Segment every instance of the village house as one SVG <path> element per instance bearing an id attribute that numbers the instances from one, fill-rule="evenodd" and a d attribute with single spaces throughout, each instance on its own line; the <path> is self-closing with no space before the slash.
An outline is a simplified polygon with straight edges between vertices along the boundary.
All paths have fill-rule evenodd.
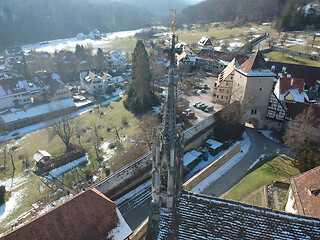
<path id="1" fill-rule="evenodd" d="M 132 231 L 125 221 L 116 204 L 94 188 L 91 188 L 71 198 L 65 202 L 46 213 L 39 216 L 24 225 L 17 228 L 0 238 L 3 240 L 25 240 L 29 239 L 36 240 L 41 240 L 46 239 L 50 240 L 63 239 L 92 239 L 96 240 L 101 239 L 127 239 L 131 235 Z"/>
<path id="2" fill-rule="evenodd" d="M 127 60 L 121 52 L 122 51 L 117 51 L 109 53 L 105 61 L 106 61 L 107 69 L 112 71 L 113 70 L 119 71 L 121 72 L 125 70 L 127 66 Z"/>
<path id="3" fill-rule="evenodd" d="M 15 57 L 23 54 L 24 53 L 21 47 L 10 47 L 12 48 L 7 48 L 5 51 L 6 56 L 9 57 Z"/>
<path id="4" fill-rule="evenodd" d="M 304 90 L 305 80 L 301 78 L 284 77 L 280 77 L 275 85 L 274 90 L 274 92 L 277 97 L 280 101 L 291 102 L 309 102 L 309 98 L 307 94 L 306 94 Z"/>
<path id="5" fill-rule="evenodd" d="M 93 30 L 88 34 L 88 38 L 93 39 L 91 40 L 101 39 L 101 34 L 99 30 L 95 29 Z"/>
<path id="6" fill-rule="evenodd" d="M 226 104 L 230 102 L 230 98 L 232 93 L 232 89 L 234 76 L 235 70 L 239 65 L 235 58 L 234 58 L 224 70 L 219 74 L 216 87 L 214 89 L 214 94 L 215 102 L 222 104 Z"/>
<path id="7" fill-rule="evenodd" d="M 67 99 L 40 105 L 34 107 L 26 108 L 22 110 L 12 111 L 8 111 L 10 112 L 0 115 L 0 130 L 10 131 L 24 127 L 41 122 L 50 120 L 54 118 L 75 112 L 77 109 L 72 99 Z"/>
<path id="8" fill-rule="evenodd" d="M 288 200 L 285 210 L 290 213 L 296 214 L 303 215 L 316 218 L 320 218 L 320 207 L 319 209 L 320 203 L 320 166 L 315 168 L 301 174 L 290 179 L 290 184 Z"/>
<path id="9" fill-rule="evenodd" d="M 198 45 L 199 49 L 206 49 L 211 50 L 213 49 L 213 45 L 210 39 L 206 36 L 203 37 L 199 40 Z"/>

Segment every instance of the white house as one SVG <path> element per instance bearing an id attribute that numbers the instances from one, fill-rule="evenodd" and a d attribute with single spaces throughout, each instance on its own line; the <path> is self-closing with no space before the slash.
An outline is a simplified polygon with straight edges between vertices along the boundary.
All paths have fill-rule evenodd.
<path id="1" fill-rule="evenodd" d="M 77 40 L 82 40 L 86 39 L 86 38 L 85 34 L 81 33 L 79 33 L 76 37 Z"/>
<path id="2" fill-rule="evenodd" d="M 280 101 L 291 102 L 309 102 L 309 98 L 307 94 L 304 91 L 305 80 L 300 78 L 284 77 L 280 77 L 277 82 L 275 86 L 274 91 L 275 94 Z"/>
<path id="3" fill-rule="evenodd" d="M 126 69 L 127 65 L 127 60 L 121 52 L 122 51 L 114 51 L 116 52 L 112 52 L 108 55 L 106 60 L 107 66 L 108 69 L 113 70 L 119 71 L 123 71 Z"/>
<path id="4" fill-rule="evenodd" d="M 204 37 L 203 37 L 199 40 L 198 45 L 199 48 L 201 49 L 205 49 L 212 50 L 213 48 L 213 46 L 211 40 L 206 36 Z"/>

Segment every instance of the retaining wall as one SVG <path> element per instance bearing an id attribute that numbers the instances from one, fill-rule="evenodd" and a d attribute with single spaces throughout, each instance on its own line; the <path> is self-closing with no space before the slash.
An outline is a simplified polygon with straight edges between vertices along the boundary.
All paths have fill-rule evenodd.
<path id="1" fill-rule="evenodd" d="M 306 53 L 293 50 L 285 48 L 274 46 L 273 47 L 272 45 L 271 50 L 280 52 L 284 52 L 290 54 L 294 56 L 298 56 L 306 58 L 312 60 L 320 61 L 320 56 L 310 54 Z"/>
<path id="2" fill-rule="evenodd" d="M 145 155 L 133 162 L 134 163 L 129 164 L 100 182 L 95 185 L 95 188 L 107 196 L 112 199 L 113 198 L 122 192 L 128 190 L 141 181 L 145 180 L 151 176 L 152 164 L 151 160 L 152 156 L 151 151 Z M 184 133 L 185 146 L 185 151 L 199 147 L 206 138 L 211 134 L 212 134 L 214 122 L 215 122 L 214 113 L 207 118 L 203 120 L 194 126 L 188 129 Z"/>
<path id="3" fill-rule="evenodd" d="M 241 142 L 240 142 L 227 152 L 215 161 L 201 171 L 186 182 L 182 186 L 184 190 L 189 191 L 199 184 L 202 181 L 214 172 L 224 164 L 230 159 L 238 153 L 240 152 L 241 144 Z"/>

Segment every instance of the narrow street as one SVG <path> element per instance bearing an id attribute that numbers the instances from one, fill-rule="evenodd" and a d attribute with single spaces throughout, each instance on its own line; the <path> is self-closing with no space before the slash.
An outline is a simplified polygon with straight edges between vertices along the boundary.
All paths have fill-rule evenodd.
<path id="1" fill-rule="evenodd" d="M 259 134 L 257 130 L 252 128 L 246 128 L 246 132 L 250 138 L 251 143 L 250 148 L 248 152 L 241 161 L 240 161 L 235 165 L 224 175 L 216 181 L 211 183 L 209 187 L 204 190 L 203 194 L 219 197 L 230 189 L 240 181 L 248 172 L 248 168 L 257 160 L 260 155 L 265 154 L 284 154 L 292 157 L 293 153 L 289 149 L 283 145 L 279 143 L 274 142 L 270 140 L 261 134 Z"/>

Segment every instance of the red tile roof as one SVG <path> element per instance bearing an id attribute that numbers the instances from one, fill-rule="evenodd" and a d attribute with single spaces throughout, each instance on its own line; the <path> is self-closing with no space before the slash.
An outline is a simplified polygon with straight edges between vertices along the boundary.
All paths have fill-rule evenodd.
<path id="1" fill-rule="evenodd" d="M 210 239 L 310 239 L 320 239 L 320 219 L 312 218 L 304 216 L 295 215 L 241 203 L 188 192 L 183 192 L 179 200 L 174 212 L 161 212 L 159 226 L 158 239 L 162 239 L 166 240 L 171 239 L 205 240 Z"/>
<path id="2" fill-rule="evenodd" d="M 251 70 L 262 69 L 267 69 L 266 63 L 262 54 L 261 51 L 258 50 L 251 56 L 241 65 L 240 65 L 238 69 L 248 74 Z"/>
<path id="3" fill-rule="evenodd" d="M 298 89 L 299 94 L 301 94 L 304 90 L 304 86 L 305 80 L 301 78 L 292 78 L 284 77 L 279 79 L 280 87 L 280 94 L 284 94 L 288 92 L 289 90 L 294 89 Z"/>
<path id="4" fill-rule="evenodd" d="M 23 226 L 18 228 L 4 236 L 0 238 L 4 240 L 36 240 L 53 239 L 51 240 L 65 239 L 72 240 L 85 239 L 96 240 L 105 239 L 109 232 L 117 227 L 119 220 L 116 210 L 116 205 L 110 200 L 97 190 L 93 188 L 81 193 L 45 214 L 40 216 Z"/>
<path id="5" fill-rule="evenodd" d="M 320 218 L 320 193 L 319 195 L 320 187 L 320 166 L 299 175 L 290 179 L 291 184 L 297 207 L 299 214 L 308 216 L 313 217 Z"/>

